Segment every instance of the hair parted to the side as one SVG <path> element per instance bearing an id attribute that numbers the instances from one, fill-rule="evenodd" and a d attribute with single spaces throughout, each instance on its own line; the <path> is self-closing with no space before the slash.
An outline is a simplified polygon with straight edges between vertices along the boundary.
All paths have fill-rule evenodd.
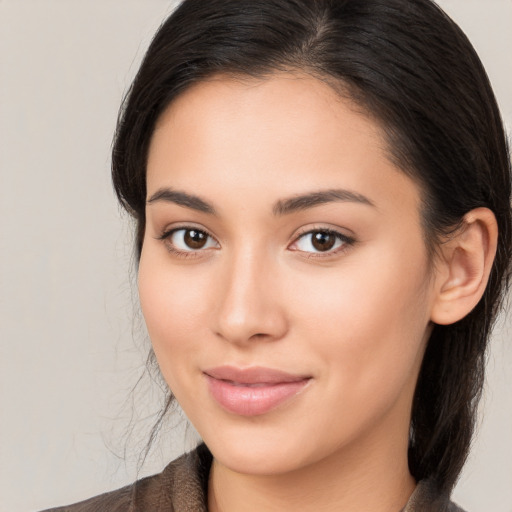
<path id="1" fill-rule="evenodd" d="M 434 478 L 442 491 L 450 492 L 465 461 L 472 437 L 477 403 L 483 386 L 485 351 L 492 326 L 509 280 L 511 251 L 510 158 L 505 133 L 495 99 L 483 66 L 462 30 L 431 0 L 185 0 L 160 28 L 152 42 L 122 108 L 113 147 L 113 182 L 121 204 L 135 217 L 137 228 L 136 251 L 140 257 L 145 224 L 146 166 L 148 148 L 157 119 L 178 94 L 195 83 L 219 73 L 263 78 L 277 71 L 298 70 L 320 78 L 354 100 L 380 124 L 388 140 L 390 156 L 401 169 L 418 183 L 423 193 L 423 220 L 427 247 L 433 251 L 441 236 L 456 227 L 469 210 L 479 207 L 490 207 L 497 219 L 499 231 L 498 250 L 484 297 L 467 317 L 453 325 L 435 326 L 427 347 L 413 403 L 409 457 L 410 470 L 415 479 Z"/>

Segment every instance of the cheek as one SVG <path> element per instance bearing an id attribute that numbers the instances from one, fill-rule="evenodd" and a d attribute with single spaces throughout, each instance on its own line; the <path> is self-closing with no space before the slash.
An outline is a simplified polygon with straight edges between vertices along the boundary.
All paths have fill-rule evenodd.
<path id="1" fill-rule="evenodd" d="M 330 273 L 311 279 L 307 277 L 297 281 L 297 286 L 308 291 L 307 293 L 289 293 L 297 322 L 302 323 L 303 337 L 310 340 L 312 348 L 321 359 L 329 362 L 330 377 L 338 384 L 340 392 L 351 389 L 356 400 L 374 390 L 387 388 L 391 393 L 401 387 L 409 379 L 415 376 L 423 351 L 428 326 L 429 310 L 427 267 L 424 254 L 413 255 L 410 250 L 406 252 L 381 249 L 378 256 L 362 251 L 338 270 L 336 275 Z M 408 265 L 408 261 L 423 262 L 414 266 Z"/>
<path id="2" fill-rule="evenodd" d="M 187 268 L 171 267 L 165 259 L 143 251 L 139 267 L 138 283 L 139 295 L 141 307 L 153 348 L 165 377 L 168 379 L 172 363 L 195 349 L 195 345 L 203 336 L 201 331 L 205 324 L 204 316 L 208 308 L 208 302 L 204 292 L 209 288 L 200 285 L 205 280 L 193 278 Z"/>

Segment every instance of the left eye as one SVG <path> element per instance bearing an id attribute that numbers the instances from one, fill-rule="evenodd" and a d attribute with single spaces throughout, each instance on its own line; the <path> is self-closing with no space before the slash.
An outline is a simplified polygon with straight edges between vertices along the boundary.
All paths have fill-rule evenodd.
<path id="1" fill-rule="evenodd" d="M 167 238 L 170 245 L 175 249 L 179 251 L 187 252 L 210 248 L 213 247 L 217 247 L 216 241 L 209 235 L 205 232 L 197 229 L 189 228 L 175 229 Z"/>
<path id="2" fill-rule="evenodd" d="M 330 252 L 339 248 L 350 241 L 348 239 L 339 233 L 327 230 L 314 230 L 301 235 L 293 245 L 293 249 L 305 252 L 321 253 Z"/>

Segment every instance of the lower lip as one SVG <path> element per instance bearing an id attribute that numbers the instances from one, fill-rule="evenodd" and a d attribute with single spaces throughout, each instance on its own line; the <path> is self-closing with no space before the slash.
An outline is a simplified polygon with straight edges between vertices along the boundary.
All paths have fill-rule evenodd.
<path id="1" fill-rule="evenodd" d="M 291 382 L 282 382 L 255 386 L 235 384 L 231 382 L 217 379 L 206 375 L 210 392 L 215 400 L 226 410 L 235 414 L 243 416 L 253 416 L 265 414 L 291 399 L 302 391 L 309 382 L 309 378 Z"/>

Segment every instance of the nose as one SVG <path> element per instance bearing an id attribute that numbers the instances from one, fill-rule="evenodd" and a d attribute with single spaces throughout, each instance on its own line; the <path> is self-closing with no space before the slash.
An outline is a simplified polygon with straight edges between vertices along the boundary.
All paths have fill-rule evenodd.
<path id="1" fill-rule="evenodd" d="M 223 269 L 219 274 L 217 300 L 215 309 L 214 330 L 216 335 L 230 342 L 242 345 L 257 340 L 265 340 L 269 341 L 281 339 L 288 330 L 285 305 L 281 299 L 279 288 L 279 280 L 275 262 L 268 262 L 254 251 L 247 251 L 234 256 L 229 261 L 225 261 Z"/>

